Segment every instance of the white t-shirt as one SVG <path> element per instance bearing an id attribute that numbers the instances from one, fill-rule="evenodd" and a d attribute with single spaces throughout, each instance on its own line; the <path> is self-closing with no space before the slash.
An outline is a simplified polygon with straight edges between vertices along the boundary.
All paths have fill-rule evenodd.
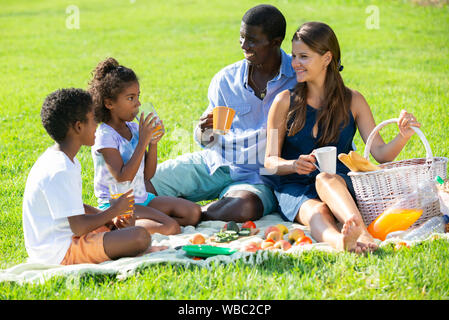
<path id="1" fill-rule="evenodd" d="M 82 191 L 81 168 L 79 161 L 75 157 L 73 163 L 64 152 L 49 148 L 37 159 L 28 176 L 24 192 L 23 207 L 23 227 L 26 250 L 29 256 L 28 261 L 53 264 L 60 264 L 69 248 L 73 234 L 68 221 L 67 217 L 84 214 L 85 212 L 82 199 Z"/>

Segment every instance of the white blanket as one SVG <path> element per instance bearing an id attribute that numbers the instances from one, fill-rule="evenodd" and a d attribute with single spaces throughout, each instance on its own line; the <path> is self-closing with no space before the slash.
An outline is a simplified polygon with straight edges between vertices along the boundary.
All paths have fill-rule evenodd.
<path id="1" fill-rule="evenodd" d="M 264 232 L 267 227 L 281 223 L 285 225 L 289 230 L 294 227 L 300 228 L 313 240 L 313 244 L 293 247 L 286 251 L 277 250 L 261 250 L 255 253 L 239 251 L 229 256 L 221 255 L 212 257 L 202 260 L 195 260 L 190 257 L 181 249 L 174 248 L 192 243 L 188 242 L 193 234 L 200 233 L 207 238 L 219 231 L 227 223 L 222 221 L 203 221 L 195 228 L 191 226 L 183 227 L 181 234 L 168 236 L 157 234 L 152 234 L 152 244 L 169 246 L 167 250 L 156 252 L 139 257 L 123 258 L 113 261 L 109 261 L 99 264 L 80 264 L 67 266 L 42 264 L 30 262 L 23 263 L 4 270 L 0 270 L 0 281 L 12 281 L 20 283 L 32 282 L 42 283 L 54 276 L 77 277 L 83 274 L 107 274 L 116 275 L 118 279 L 124 279 L 133 274 L 139 269 L 155 263 L 167 263 L 188 265 L 192 264 L 211 269 L 215 263 L 228 264 L 240 259 L 249 264 L 258 264 L 267 259 L 274 252 L 278 252 L 300 256 L 304 250 L 322 250 L 332 252 L 337 251 L 326 243 L 316 243 L 311 236 L 308 229 L 300 224 L 283 221 L 278 214 L 270 214 L 255 222 L 260 231 L 257 235 L 242 238 L 223 245 L 231 248 L 240 249 L 247 243 L 255 240 L 259 241 L 263 238 Z M 381 246 L 396 240 L 392 239 L 381 243 Z M 448 238 L 446 233 L 442 237 Z"/>

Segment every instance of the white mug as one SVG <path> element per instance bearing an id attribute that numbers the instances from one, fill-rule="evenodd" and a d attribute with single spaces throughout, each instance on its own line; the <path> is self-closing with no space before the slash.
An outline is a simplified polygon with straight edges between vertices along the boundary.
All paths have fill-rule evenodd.
<path id="1" fill-rule="evenodd" d="M 329 146 L 320 148 L 314 150 L 313 153 L 317 160 L 318 164 L 319 165 L 315 165 L 319 171 L 328 173 L 332 174 L 336 174 L 336 158 L 337 148 L 334 146 Z"/>

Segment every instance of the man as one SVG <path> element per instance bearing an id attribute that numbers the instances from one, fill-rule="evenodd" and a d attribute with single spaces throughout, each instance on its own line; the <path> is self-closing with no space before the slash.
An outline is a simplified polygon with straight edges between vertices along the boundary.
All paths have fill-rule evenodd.
<path id="1" fill-rule="evenodd" d="M 259 5 L 247 11 L 242 19 L 240 30 L 240 43 L 245 59 L 226 67 L 216 74 L 212 80 L 208 92 L 209 106 L 202 116 L 195 130 L 195 139 L 205 149 L 199 152 L 182 155 L 174 160 L 168 160 L 159 166 L 155 175 L 147 186 L 148 190 L 160 195 L 168 195 L 181 197 L 194 201 L 219 199 L 203 207 L 203 220 L 217 220 L 243 222 L 249 220 L 256 220 L 276 209 L 276 201 L 267 179 L 262 174 L 266 141 L 266 122 L 269 109 L 276 95 L 283 90 L 291 88 L 296 84 L 295 73 L 291 66 L 291 57 L 280 48 L 285 35 L 286 23 L 284 16 L 278 9 L 270 5 Z M 217 106 L 227 106 L 233 108 L 236 112 L 230 131 L 225 135 L 214 134 L 212 130 L 212 109 Z"/>

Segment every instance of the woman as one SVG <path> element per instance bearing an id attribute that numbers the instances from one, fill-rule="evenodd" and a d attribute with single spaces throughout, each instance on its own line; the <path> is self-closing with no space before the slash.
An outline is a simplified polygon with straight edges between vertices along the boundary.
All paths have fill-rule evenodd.
<path id="1" fill-rule="evenodd" d="M 279 211 L 285 220 L 294 221 L 309 226 L 313 238 L 320 242 L 328 243 L 337 250 L 345 250 L 358 253 L 378 249 L 374 239 L 368 232 L 356 205 L 354 193 L 350 179 L 347 175 L 349 169 L 337 159 L 337 174 L 319 173 L 314 164 L 316 160 L 313 154 L 314 149 L 324 146 L 337 146 L 337 154 L 351 152 L 353 137 L 358 128 L 364 143 L 376 124 L 369 106 L 361 93 L 346 87 L 339 73 L 343 68 L 340 63 L 340 48 L 335 34 L 328 25 L 318 22 L 309 22 L 302 25 L 295 33 L 292 40 L 292 66 L 296 72 L 297 84 L 293 89 L 279 93 L 273 103 L 268 116 L 267 128 L 268 132 L 265 160 L 265 167 L 277 175 L 275 193 L 279 203 Z M 402 110 L 398 119 L 399 134 L 387 145 L 377 133 L 371 148 L 372 155 L 380 163 L 393 161 L 403 148 L 415 131 L 410 126 L 421 126 L 412 114 Z M 341 230 L 337 225 L 337 221 L 342 224 Z"/>

